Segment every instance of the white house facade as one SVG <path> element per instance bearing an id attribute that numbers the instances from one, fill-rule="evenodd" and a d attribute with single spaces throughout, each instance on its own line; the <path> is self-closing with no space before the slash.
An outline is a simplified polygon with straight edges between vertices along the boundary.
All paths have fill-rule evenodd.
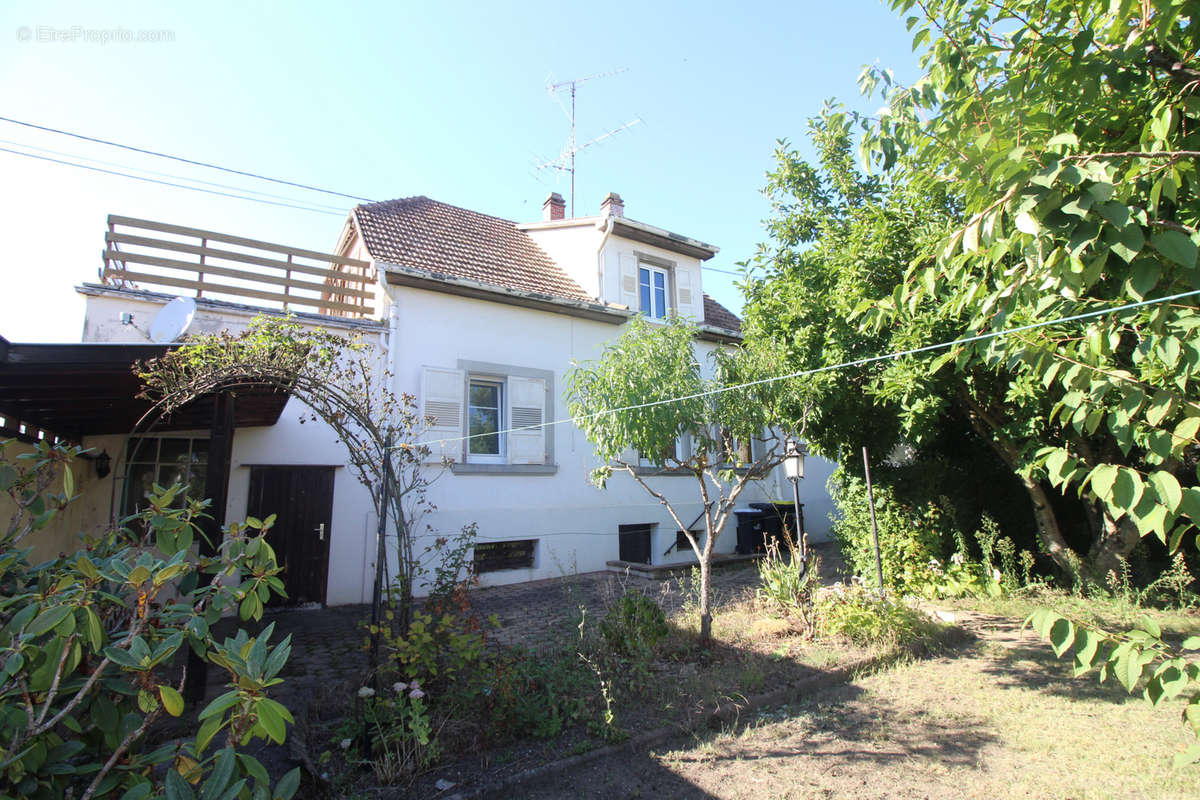
<path id="1" fill-rule="evenodd" d="M 596 217 L 565 219 L 561 197 L 551 195 L 542 221 L 519 224 L 420 197 L 357 206 L 345 222 L 333 255 L 371 278 L 357 294 L 325 294 L 309 303 L 323 313 L 295 315 L 300 324 L 362 335 L 392 376 L 394 392 L 415 394 L 422 413 L 434 422 L 427 436 L 453 462 L 428 493 L 436 509 L 424 517 L 417 548 L 476 524 L 482 586 L 510 583 L 605 569 L 623 556 L 659 566 L 695 560 L 664 508 L 627 475 L 615 474 L 603 491 L 588 482 L 597 463 L 590 443 L 567 418 L 563 378 L 573 362 L 595 359 L 634 314 L 688 316 L 700 326 L 699 355 L 740 340 L 738 318 L 704 294 L 702 265 L 718 248 L 627 218 L 620 197 L 609 195 Z M 369 602 L 378 524 L 367 492 L 357 481 L 331 428 L 302 422 L 303 409 L 292 399 L 272 424 L 242 425 L 233 434 L 225 512 L 228 519 L 278 511 L 289 581 L 297 600 L 335 605 Z M 82 442 L 114 456 L 112 475 L 85 487 L 87 507 L 128 503 L 151 473 L 162 480 L 182 463 L 197 465 L 206 458 L 206 430 L 148 430 L 136 450 L 117 432 Z M 150 267 L 142 267 L 141 279 L 81 285 L 87 300 L 83 341 L 145 343 L 145 327 L 172 294 L 147 290 Z M 229 300 L 205 285 L 189 333 L 240 329 L 264 309 Z M 825 485 L 833 465 L 810 456 L 800 490 L 810 539 L 827 538 L 830 504 Z M 646 479 L 690 519 L 702 513 L 694 476 L 647 471 Z M 791 486 L 778 471 L 744 492 L 740 503 L 791 501 Z M 191 231 L 202 241 L 196 272 L 215 264 L 211 232 Z M 733 553 L 737 537 L 732 521 L 716 542 L 716 552 Z M 133 264 L 149 262 L 128 245 L 122 252 Z M 193 253 L 174 236 L 170 248 Z"/>

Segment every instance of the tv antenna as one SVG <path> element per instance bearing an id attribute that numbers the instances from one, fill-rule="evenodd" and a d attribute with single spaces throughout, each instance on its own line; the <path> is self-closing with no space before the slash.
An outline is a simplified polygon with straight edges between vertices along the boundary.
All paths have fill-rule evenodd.
<path id="1" fill-rule="evenodd" d="M 628 71 L 628 67 L 559 82 L 554 82 L 553 74 L 547 78 L 546 89 L 559 105 L 570 122 L 570 131 L 568 141 L 558 157 L 551 161 L 538 161 L 538 169 L 552 169 L 570 174 L 570 216 L 574 218 L 575 194 L 576 154 L 642 122 L 640 118 L 635 119 L 581 144 L 576 143 L 576 92 L 578 84 L 591 80 L 617 75 Z M 570 100 L 569 109 L 563 102 L 561 94 L 569 88 Z"/>

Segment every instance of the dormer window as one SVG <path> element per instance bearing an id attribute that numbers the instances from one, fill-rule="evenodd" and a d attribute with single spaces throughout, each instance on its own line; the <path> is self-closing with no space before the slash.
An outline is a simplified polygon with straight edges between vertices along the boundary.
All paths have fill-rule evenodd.
<path id="1" fill-rule="evenodd" d="M 653 319 L 664 319 L 667 315 L 669 308 L 668 304 L 669 290 L 668 270 L 642 263 L 638 267 L 639 309 L 642 314 Z"/>

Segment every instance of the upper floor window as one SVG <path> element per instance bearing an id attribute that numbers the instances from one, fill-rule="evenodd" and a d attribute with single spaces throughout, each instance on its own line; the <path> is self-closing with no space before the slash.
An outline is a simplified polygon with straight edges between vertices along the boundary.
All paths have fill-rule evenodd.
<path id="1" fill-rule="evenodd" d="M 654 319 L 662 319 L 667 316 L 668 308 L 668 271 L 662 268 L 641 264 L 638 269 L 639 309 L 642 314 Z"/>

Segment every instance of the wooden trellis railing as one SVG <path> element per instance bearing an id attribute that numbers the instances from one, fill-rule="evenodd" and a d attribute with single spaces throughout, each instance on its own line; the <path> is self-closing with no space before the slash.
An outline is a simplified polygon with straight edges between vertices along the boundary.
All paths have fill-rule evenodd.
<path id="1" fill-rule="evenodd" d="M 358 318 L 373 318 L 376 279 L 371 262 L 204 230 L 114 215 L 109 215 L 101 278 L 104 283 L 121 288 L 161 287 L 186 290 L 191 297 L 224 300 L 253 300 L 255 305 L 310 311 L 331 316 Z"/>

